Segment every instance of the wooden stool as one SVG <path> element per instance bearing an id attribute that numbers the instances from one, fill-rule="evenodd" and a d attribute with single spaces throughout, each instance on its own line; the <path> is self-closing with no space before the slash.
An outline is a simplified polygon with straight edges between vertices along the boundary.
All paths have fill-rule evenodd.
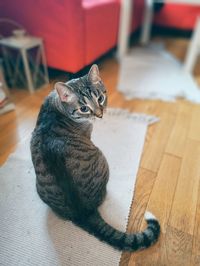
<path id="1" fill-rule="evenodd" d="M 5 69 L 11 82 L 13 86 L 18 78 L 24 80 L 22 73 L 19 69 L 20 63 L 22 62 L 24 68 L 26 81 L 27 81 L 28 88 L 31 94 L 35 90 L 34 85 L 38 80 L 40 76 L 46 85 L 49 83 L 49 79 L 48 74 L 44 49 L 42 39 L 30 36 L 26 36 L 20 37 L 11 36 L 11 37 L 1 39 L 0 42 L 2 49 L 4 59 L 6 68 Z M 31 57 L 30 50 L 34 48 L 38 49 L 35 58 Z M 17 54 L 15 58 L 13 56 L 10 50 L 12 49 L 16 50 Z M 43 71 L 40 70 L 40 63 L 42 63 Z M 30 66 L 32 66 L 32 71 L 30 67 Z"/>

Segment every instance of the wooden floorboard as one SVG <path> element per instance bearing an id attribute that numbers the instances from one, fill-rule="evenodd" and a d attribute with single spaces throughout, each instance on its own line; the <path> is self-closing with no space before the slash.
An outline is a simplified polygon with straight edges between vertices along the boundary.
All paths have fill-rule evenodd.
<path id="1" fill-rule="evenodd" d="M 135 112 L 141 112 L 158 116 L 160 118 L 160 122 L 150 126 L 147 133 L 144 149 L 138 174 L 134 200 L 131 209 L 127 231 L 134 232 L 145 228 L 145 223 L 143 217 L 146 210 L 152 211 L 160 220 L 162 233 L 158 242 L 152 247 L 147 250 L 134 253 L 123 253 L 120 265 L 123 266 L 155 266 L 153 265 L 162 266 L 200 266 L 200 154 L 200 125 L 199 121 L 200 113 L 200 105 L 193 104 L 182 100 L 172 103 L 167 103 L 159 101 L 135 100 L 126 101 L 122 95 L 116 89 L 119 70 L 119 63 L 113 58 L 108 58 L 100 63 L 100 71 L 103 79 L 108 91 L 109 101 L 109 106 L 125 108 Z M 31 96 L 26 90 L 19 90 L 15 89 L 11 91 L 12 98 L 16 105 L 16 111 L 4 115 L 0 117 L 0 166 L 4 163 L 11 152 L 16 148 L 17 144 L 25 139 L 33 130 L 38 112 L 44 98 L 52 88 L 52 85 L 37 91 Z M 170 51 L 181 60 L 184 59 L 186 50 L 188 45 L 188 40 L 180 39 L 165 38 L 164 41 L 168 50 Z M 200 83 L 200 71 L 197 67 L 194 72 L 196 80 Z M 196 65 L 200 66 L 200 59 Z"/>
<path id="2" fill-rule="evenodd" d="M 140 168 L 138 172 L 136 186 L 135 185 L 135 190 L 134 199 L 131 208 L 128 227 L 127 228 L 127 232 L 136 232 L 140 231 L 142 222 L 143 221 L 144 213 L 147 207 L 148 202 L 153 188 L 156 177 L 156 173 L 153 172 L 146 169 Z M 122 255 L 120 265 L 122 266 L 126 266 L 131 257 L 131 253 L 127 252 Z"/>
<path id="3" fill-rule="evenodd" d="M 198 196 L 198 191 L 200 175 L 200 143 L 196 141 L 188 139 L 185 149 L 185 153 L 183 157 L 180 172 L 173 202 L 172 209 L 170 214 L 169 225 L 177 229 L 189 234 L 193 235 L 195 221 L 197 204 Z"/>
<path id="4" fill-rule="evenodd" d="M 185 102 L 183 102 L 183 103 L 179 105 L 178 112 L 176 116 L 175 122 L 169 137 L 167 145 L 165 151 L 170 154 L 175 155 L 181 158 L 183 157 L 185 148 L 186 141 L 188 136 L 191 122 L 193 107 L 192 105 Z"/>

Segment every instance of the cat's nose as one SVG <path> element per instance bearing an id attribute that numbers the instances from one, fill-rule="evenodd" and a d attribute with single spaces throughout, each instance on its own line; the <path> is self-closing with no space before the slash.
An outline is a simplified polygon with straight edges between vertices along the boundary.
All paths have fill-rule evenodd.
<path id="1" fill-rule="evenodd" d="M 100 110 L 95 113 L 96 117 L 101 118 L 103 117 L 103 112 Z"/>

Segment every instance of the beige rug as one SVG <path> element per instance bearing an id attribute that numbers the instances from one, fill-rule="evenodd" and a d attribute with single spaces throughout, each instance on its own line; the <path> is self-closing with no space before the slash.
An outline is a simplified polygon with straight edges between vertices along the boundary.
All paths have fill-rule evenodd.
<path id="1" fill-rule="evenodd" d="M 129 54 L 122 59 L 120 66 L 120 73 L 119 77 L 118 90 L 124 94 L 127 99 L 151 99 L 167 101 L 174 101 L 178 98 L 182 98 L 195 103 L 200 103 L 200 90 L 193 77 L 191 74 L 184 71 L 181 62 L 164 49 L 164 45 L 155 44 L 151 44 L 146 47 L 136 47 L 130 50 Z"/>
<path id="2" fill-rule="evenodd" d="M 35 189 L 35 176 L 29 153 L 29 140 L 26 140 L 8 160 L 4 166 L 0 168 L 0 265 L 7 266 L 27 266 L 31 265 L 44 266 L 111 266 L 118 265 L 120 260 L 121 252 L 115 250 L 111 247 L 99 241 L 71 223 L 60 219 L 39 199 Z M 94 128 L 93 140 L 102 150 L 105 154 L 109 162 L 111 175 L 108 185 L 108 194 L 105 202 L 101 208 L 102 216 L 111 224 L 117 228 L 125 231 L 126 229 L 138 168 L 143 148 L 147 126 L 152 123 L 156 122 L 157 118 L 149 116 L 137 114 L 131 114 L 125 111 L 114 109 L 110 109 L 102 121 L 96 121 Z"/>

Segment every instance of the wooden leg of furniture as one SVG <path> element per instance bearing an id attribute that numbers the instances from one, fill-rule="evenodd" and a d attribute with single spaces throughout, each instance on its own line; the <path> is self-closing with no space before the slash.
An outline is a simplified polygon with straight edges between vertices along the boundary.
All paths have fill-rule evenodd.
<path id="1" fill-rule="evenodd" d="M 128 44 L 130 27 L 130 23 L 132 11 L 132 0 L 125 0 L 121 1 L 120 20 L 119 28 L 118 43 L 118 48 L 117 55 L 118 59 L 121 59 L 126 53 L 128 48 Z"/>
<path id="2" fill-rule="evenodd" d="M 145 5 L 144 16 L 142 26 L 142 30 L 140 39 L 140 43 L 143 45 L 145 45 L 149 43 L 151 31 L 152 26 L 153 14 L 153 0 L 145 0 Z"/>
<path id="3" fill-rule="evenodd" d="M 31 73 L 30 69 L 27 55 L 27 51 L 25 49 L 21 49 L 20 51 L 21 53 L 24 66 L 26 78 L 28 83 L 28 88 L 30 93 L 33 93 L 34 91 L 33 81 L 32 80 Z"/>
<path id="4" fill-rule="evenodd" d="M 187 52 L 185 61 L 184 66 L 184 70 L 191 73 L 193 70 L 197 57 L 200 52 L 200 18 L 198 18 L 197 21 L 196 26 L 194 30 L 192 38 Z"/>

